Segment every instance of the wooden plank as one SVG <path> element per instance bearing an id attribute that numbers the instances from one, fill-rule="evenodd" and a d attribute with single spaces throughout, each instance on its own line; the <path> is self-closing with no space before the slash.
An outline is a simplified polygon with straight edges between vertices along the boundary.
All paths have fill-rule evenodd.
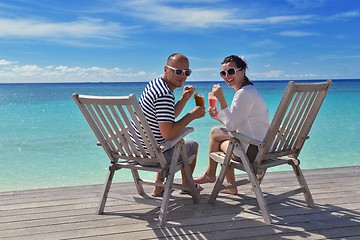
<path id="1" fill-rule="evenodd" d="M 200 194 L 200 204 L 193 204 L 190 196 L 180 195 L 177 191 L 173 192 L 169 207 L 168 222 L 163 229 L 157 226 L 157 221 L 159 208 L 155 205 L 159 202 L 145 198 L 146 204 L 140 202 L 141 196 L 137 195 L 136 189 L 133 183 L 116 183 L 111 189 L 108 202 L 105 208 L 106 215 L 96 215 L 95 212 L 99 198 L 98 194 L 101 190 L 101 185 L 82 186 L 48 189 L 39 189 L 0 193 L 0 239 L 9 239 L 124 239 L 229 239 L 233 238 L 270 239 L 282 238 L 295 239 L 309 238 L 313 239 L 336 238 L 356 239 L 360 237 L 360 215 L 359 166 L 341 168 L 304 170 L 304 174 L 308 182 L 316 204 L 316 208 L 308 208 L 301 194 L 269 205 L 274 224 L 268 225 L 264 223 L 253 194 L 250 188 L 239 188 L 240 195 L 230 196 L 221 193 L 213 205 L 207 203 L 213 184 L 204 184 L 205 190 Z M 280 183 L 291 178 L 292 172 L 269 172 L 262 185 L 264 190 L 270 193 L 276 193 L 288 189 Z M 151 192 L 150 186 L 144 191 Z M 295 178 L 291 183 L 297 184 Z M 152 201 L 154 205 L 148 205 Z"/>

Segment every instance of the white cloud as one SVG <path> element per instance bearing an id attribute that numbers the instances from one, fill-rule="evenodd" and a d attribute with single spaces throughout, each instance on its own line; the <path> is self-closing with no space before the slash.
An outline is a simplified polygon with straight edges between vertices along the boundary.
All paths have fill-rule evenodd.
<path id="1" fill-rule="evenodd" d="M 319 7 L 323 5 L 325 2 L 325 0 L 286 0 L 295 7 L 300 9 L 313 8 Z"/>
<path id="2" fill-rule="evenodd" d="M 20 19 L 0 18 L 0 38 L 37 39 L 35 40 L 61 42 L 69 45 L 86 46 L 90 46 L 92 41 L 105 41 L 109 39 L 115 39 L 126 38 L 128 33 L 134 27 L 125 27 L 118 23 L 105 21 L 100 19 L 90 18 L 83 18 L 77 21 L 61 22 L 53 22 L 49 20 L 27 19 Z M 82 41 L 87 38 L 86 42 Z"/>
<path id="3" fill-rule="evenodd" d="M 218 4 L 213 4 L 219 1 L 213 1 L 205 7 L 193 7 L 194 4 L 188 4 L 174 5 L 165 1 L 148 1 L 132 1 L 126 4 L 126 8 L 130 10 L 125 13 L 131 15 L 139 19 L 144 19 L 148 21 L 155 22 L 161 26 L 175 26 L 167 30 L 181 30 L 185 28 L 211 28 L 215 26 L 229 27 L 238 26 L 270 25 L 286 23 L 302 23 L 315 17 L 311 15 L 272 16 L 261 18 L 251 18 L 253 10 L 250 7 L 244 8 L 238 5 L 231 7 Z M 239 16 L 248 16 L 240 19 Z M 154 14 L 154 9 L 156 9 L 156 14 Z M 205 3 L 210 1 L 201 1 Z"/>
<path id="4" fill-rule="evenodd" d="M 324 74 L 305 73 L 301 74 L 285 74 L 284 77 L 288 79 L 292 79 L 294 80 L 298 79 L 302 80 L 311 79 L 323 79 L 328 78 L 328 75 Z"/>
<path id="5" fill-rule="evenodd" d="M 257 11 L 250 7 L 244 9 L 240 4 L 230 8 L 221 1 L 196 1 L 195 5 L 193 1 L 180 1 L 176 2 L 139 0 L 125 2 L 121 1 L 113 3 L 114 5 L 99 6 L 87 14 L 102 14 L 106 13 L 119 15 L 126 14 L 136 19 L 137 23 L 133 26 L 129 26 L 125 20 L 115 22 L 105 21 L 100 18 L 82 18 L 70 21 L 59 21 L 48 19 L 41 19 L 30 17 L 18 18 L 14 19 L 8 18 L 0 18 L 0 38 L 34 39 L 44 41 L 50 41 L 73 46 L 95 47 L 99 44 L 98 41 L 112 41 L 122 39 L 130 39 L 131 34 L 138 30 L 142 24 L 147 25 L 153 23 L 152 27 L 166 27 L 166 31 L 182 31 L 190 29 L 204 29 L 218 27 L 224 27 L 228 28 L 237 27 L 248 31 L 257 30 L 261 27 L 270 25 L 287 24 L 298 24 L 307 23 L 316 17 L 312 15 L 281 15 L 265 16 L 261 18 L 256 17 L 252 17 Z M 76 10 L 86 13 L 85 8 Z M 156 14 L 153 13 L 156 8 Z M 240 19 L 239 16 L 245 16 Z"/>
<path id="6" fill-rule="evenodd" d="M 0 66 L 3 65 L 7 65 L 16 64 L 17 62 L 7 60 L 3 59 L 0 59 Z"/>
<path id="7" fill-rule="evenodd" d="M 297 80 L 316 79 L 323 79 L 328 78 L 328 75 L 324 74 L 306 73 L 301 73 L 297 74 L 293 73 L 289 73 L 283 70 L 271 70 L 267 72 L 248 73 L 250 74 L 248 74 L 251 79 L 262 80 L 266 79 L 279 80 Z"/>
<path id="8" fill-rule="evenodd" d="M 104 68 L 95 66 L 91 67 L 82 67 L 78 66 L 74 67 L 66 66 L 47 66 L 43 67 L 35 65 L 25 65 L 1 64 L 2 63 L 11 62 L 6 60 L 0 60 L 0 75 L 1 82 L 7 83 L 50 82 L 117 82 L 115 81 L 132 82 L 147 81 L 150 79 L 160 76 L 162 73 L 151 73 L 143 71 L 135 71 L 127 69 L 122 69 L 118 67 L 112 68 Z"/>
<path id="9" fill-rule="evenodd" d="M 132 2 L 127 5 L 131 9 L 128 13 L 139 18 L 158 23 L 158 24 L 168 26 L 174 26 L 173 30 L 179 27 L 204 28 L 210 27 L 214 24 L 224 24 L 228 22 L 232 21 L 233 17 L 231 10 L 223 9 L 212 9 L 187 7 L 176 6 L 178 7 L 172 7 L 168 5 L 160 5 L 154 2 L 150 2 L 144 1 L 147 3 Z M 154 9 L 156 9 L 156 14 L 154 14 Z"/>
<path id="10" fill-rule="evenodd" d="M 328 20 L 335 21 L 346 21 L 350 19 L 351 18 L 359 17 L 360 15 L 359 11 L 347 11 L 349 12 L 344 12 L 333 15 L 328 18 Z"/>
<path id="11" fill-rule="evenodd" d="M 333 59 L 340 60 L 354 60 L 359 61 L 360 57 L 360 54 L 345 54 L 340 52 L 338 53 L 330 53 L 325 55 L 321 55 L 320 54 L 319 59 L 324 60 L 335 60 Z"/>
<path id="12" fill-rule="evenodd" d="M 283 77 L 284 71 L 282 70 L 271 70 L 267 72 L 249 73 L 249 76 L 254 79 L 278 79 L 282 77 Z"/>
<path id="13" fill-rule="evenodd" d="M 297 23 L 306 22 L 310 20 L 315 17 L 312 15 L 296 15 L 292 16 L 273 16 L 264 18 L 244 19 L 234 19 L 233 22 L 238 22 L 241 24 L 257 24 L 270 25 L 286 23 L 286 24 L 291 23 Z"/>
<path id="14" fill-rule="evenodd" d="M 312 32 L 296 31 L 283 31 L 279 33 L 280 35 L 290 37 L 301 37 L 314 36 L 318 36 L 321 34 Z"/>

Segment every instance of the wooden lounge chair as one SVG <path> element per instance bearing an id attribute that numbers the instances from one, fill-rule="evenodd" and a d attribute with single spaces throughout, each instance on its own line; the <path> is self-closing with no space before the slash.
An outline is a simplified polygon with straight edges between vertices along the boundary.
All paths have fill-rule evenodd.
<path id="1" fill-rule="evenodd" d="M 307 205 L 314 208 L 315 204 L 301 169 L 298 157 L 311 128 L 316 116 L 331 85 L 331 79 L 326 82 L 310 83 L 301 83 L 289 82 L 275 114 L 263 141 L 258 141 L 236 132 L 224 130 L 232 137 L 226 153 L 220 152 L 216 152 L 210 153 L 210 157 L 215 161 L 221 164 L 221 171 L 210 196 L 209 203 L 214 203 L 220 191 L 229 187 L 238 186 L 250 183 L 254 192 L 265 222 L 271 225 L 272 221 L 267 203 L 268 204 L 303 192 Z M 265 198 L 260 185 L 268 168 L 278 166 L 284 164 L 289 164 L 292 168 L 300 186 L 299 188 L 276 195 L 271 198 Z M 246 179 L 236 179 L 235 183 L 229 184 L 223 183 L 229 164 L 235 168 L 246 172 Z M 241 146 L 240 142 L 256 145 L 259 150 L 254 162 L 250 162 Z M 234 161 L 231 157 L 235 145 L 241 149 L 241 162 Z"/>
<path id="2" fill-rule="evenodd" d="M 194 203 L 198 203 L 198 197 L 193 180 L 183 139 L 185 135 L 193 131 L 193 128 L 187 128 L 171 140 L 162 145 L 158 145 L 155 139 L 134 94 L 127 96 L 113 97 L 90 96 L 73 94 L 73 98 L 93 131 L 98 140 L 98 144 L 101 145 L 110 160 L 110 164 L 107 177 L 98 207 L 97 213 L 102 214 L 104 210 L 110 188 L 115 171 L 122 169 L 130 169 L 136 186 L 137 191 L 140 195 L 144 194 L 143 184 L 164 187 L 164 192 L 159 215 L 159 225 L 162 226 L 166 221 L 167 212 L 172 188 L 189 191 L 192 196 Z M 146 171 L 157 172 L 166 178 L 164 183 L 144 180 L 140 178 L 139 171 Z M 174 179 L 175 173 L 184 167 L 189 187 L 174 183 Z M 172 147 L 175 148 L 172 158 L 171 164 L 167 163 L 164 157 L 163 152 Z M 138 134 L 134 131 L 136 127 Z M 148 166 L 149 164 L 157 166 Z"/>

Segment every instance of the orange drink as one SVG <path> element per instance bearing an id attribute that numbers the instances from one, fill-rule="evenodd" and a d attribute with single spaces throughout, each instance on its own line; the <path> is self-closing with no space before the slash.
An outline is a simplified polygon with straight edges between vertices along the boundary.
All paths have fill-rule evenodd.
<path id="1" fill-rule="evenodd" d="M 197 91 L 194 96 L 195 102 L 197 107 L 198 106 L 205 106 L 205 102 L 204 97 L 201 93 L 200 96 Z"/>
<path id="2" fill-rule="evenodd" d="M 217 99 L 214 95 L 213 92 L 209 92 L 211 93 L 208 93 L 208 99 L 209 107 L 213 109 L 215 109 L 217 104 Z"/>

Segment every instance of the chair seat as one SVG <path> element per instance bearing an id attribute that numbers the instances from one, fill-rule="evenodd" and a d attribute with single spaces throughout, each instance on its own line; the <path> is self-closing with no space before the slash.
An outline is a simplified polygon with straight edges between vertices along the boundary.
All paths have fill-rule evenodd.
<path id="1" fill-rule="evenodd" d="M 294 163 L 294 159 L 292 159 L 284 157 L 278 157 L 280 158 L 275 158 L 263 160 L 259 166 L 257 166 L 257 170 L 260 170 L 262 173 L 262 170 L 266 170 L 268 168 L 285 164 L 290 164 Z M 221 164 L 223 164 L 226 155 L 224 152 L 218 151 L 220 152 L 214 152 L 210 153 L 210 158 L 215 161 Z M 232 158 L 230 163 L 237 169 L 244 171 L 245 171 L 245 169 L 242 162 L 241 161 L 237 161 Z"/>

